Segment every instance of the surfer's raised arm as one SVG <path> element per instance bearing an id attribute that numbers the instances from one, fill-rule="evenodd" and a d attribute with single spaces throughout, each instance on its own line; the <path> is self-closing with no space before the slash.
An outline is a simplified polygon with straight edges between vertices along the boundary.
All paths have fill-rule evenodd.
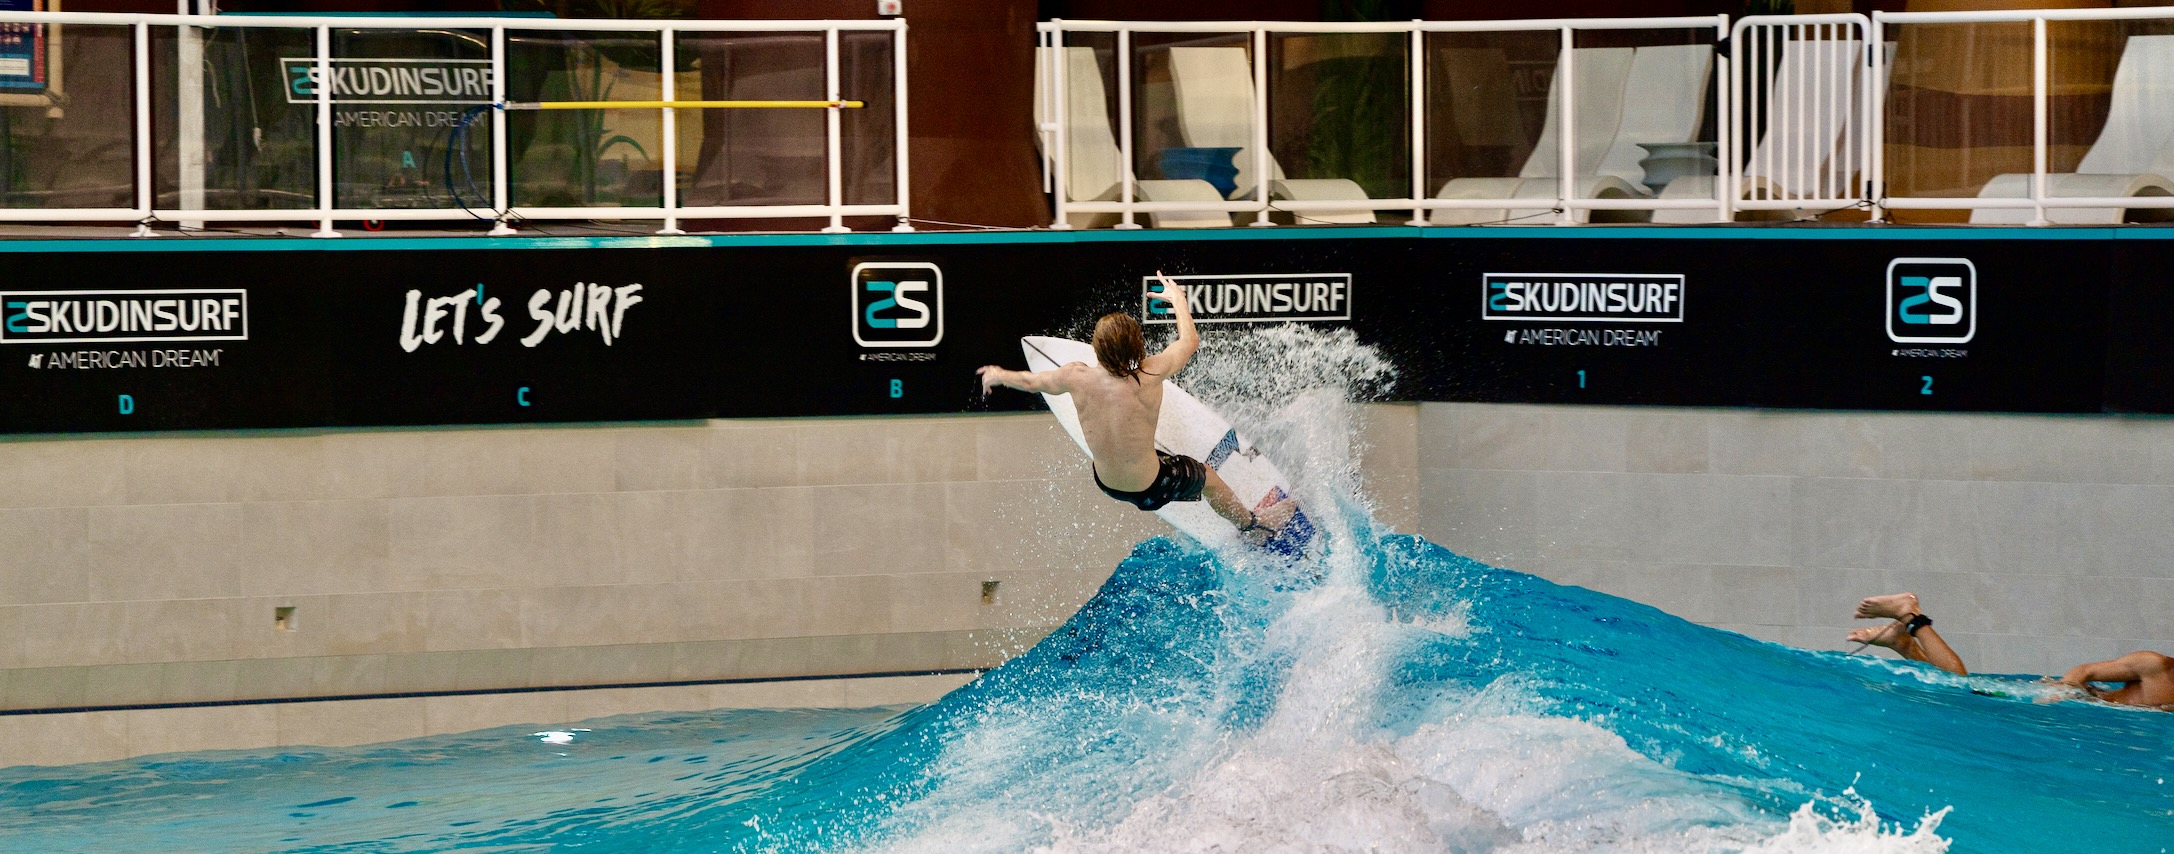
<path id="1" fill-rule="evenodd" d="M 993 365 L 986 365 L 976 371 L 981 381 L 982 391 L 985 396 L 998 385 L 1027 392 L 1054 394 L 1065 394 L 1071 392 L 1071 388 L 1064 375 L 1070 365 L 1047 371 L 1031 372 L 1012 370 Z"/>
<path id="2" fill-rule="evenodd" d="M 1159 271 L 1155 274 L 1162 286 L 1162 290 L 1151 295 L 1170 304 L 1179 336 L 1163 349 L 1143 362 L 1143 366 L 1155 375 L 1166 378 L 1185 367 L 1200 345 L 1200 338 L 1189 308 L 1184 290 Z"/>

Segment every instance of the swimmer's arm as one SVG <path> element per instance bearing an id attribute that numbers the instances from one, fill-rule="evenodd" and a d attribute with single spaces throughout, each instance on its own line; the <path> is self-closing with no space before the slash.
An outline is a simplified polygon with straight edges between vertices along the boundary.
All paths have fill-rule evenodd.
<path id="1" fill-rule="evenodd" d="M 1200 345 L 1200 339 L 1183 289 L 1159 271 L 1156 275 L 1162 285 L 1162 290 L 1154 293 L 1154 297 L 1170 304 L 1179 336 L 1161 351 L 1145 360 L 1143 367 L 1160 377 L 1168 377 L 1185 367 Z"/>
<path id="2" fill-rule="evenodd" d="M 2091 682 L 2120 683 L 2129 683 L 2139 681 L 2144 677 L 2145 662 L 2141 656 L 2134 654 L 2113 660 L 2080 665 L 2067 672 L 2061 679 L 2061 683 L 2089 691 Z"/>
<path id="3" fill-rule="evenodd" d="M 1064 394 L 1072 391 L 1065 377 L 1065 368 L 1036 372 L 1017 371 L 990 365 L 978 369 L 984 396 L 998 386 L 1002 386 L 1028 392 L 1051 394 Z"/>

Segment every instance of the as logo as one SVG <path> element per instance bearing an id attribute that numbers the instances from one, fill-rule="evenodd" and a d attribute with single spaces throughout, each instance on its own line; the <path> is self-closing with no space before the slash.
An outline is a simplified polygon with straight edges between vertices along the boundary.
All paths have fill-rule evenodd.
<path id="1" fill-rule="evenodd" d="M 1889 339 L 1899 343 L 1933 343 L 1956 344 L 1970 342 L 1975 332 L 1976 282 L 1974 266 L 1970 260 L 1961 258 L 1896 258 L 1887 267 L 1886 328 Z"/>
<path id="2" fill-rule="evenodd" d="M 936 346 L 943 337 L 942 285 L 941 271 L 935 264 L 926 262 L 868 262 L 855 265 L 851 274 L 854 338 L 861 346 L 872 348 L 923 348 Z"/>

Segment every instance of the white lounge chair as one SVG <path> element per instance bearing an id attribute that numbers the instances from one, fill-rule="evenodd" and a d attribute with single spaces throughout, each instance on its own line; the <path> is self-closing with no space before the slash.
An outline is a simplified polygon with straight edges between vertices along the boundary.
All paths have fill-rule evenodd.
<path id="1" fill-rule="evenodd" d="M 1252 198 L 1258 179 L 1254 174 L 1254 96 L 1253 77 L 1245 49 L 1236 47 L 1170 48 L 1171 75 L 1181 137 L 1188 146 L 1239 148 L 1233 160 L 1238 170 L 1232 199 Z M 1298 200 L 1368 200 L 1368 196 L 1356 182 L 1345 178 L 1288 179 L 1272 153 L 1268 158 L 1271 197 Z M 1309 210 L 1300 214 L 1307 222 L 1372 223 L 1376 221 L 1372 208 L 1355 208 L 1348 210 Z"/>
<path id="2" fill-rule="evenodd" d="M 1598 175 L 1622 179 L 1633 187 L 1646 184 L 1644 161 L 1651 155 L 1645 144 L 1689 143 L 1697 140 L 1705 117 L 1713 65 L 1714 47 L 1705 44 L 1640 46 L 1634 56 L 1625 89 L 1625 100 L 1636 102 L 1623 112 L 1614 140 L 1597 169 Z"/>
<path id="3" fill-rule="evenodd" d="M 1064 188 L 1068 201 L 1112 201 L 1120 199 L 1126 167 L 1110 126 L 1102 75 L 1092 47 L 1067 47 L 1063 49 L 1068 108 L 1058 124 L 1067 134 Z M 1219 203 L 1225 201 L 1208 181 L 1196 179 L 1135 180 L 1135 198 L 1145 201 L 1189 201 Z M 1150 223 L 1156 228 L 1196 228 L 1232 226 L 1230 214 L 1219 211 L 1148 213 Z M 1046 101 L 1053 89 L 1041 78 L 1057 65 L 1055 48 L 1037 48 L 1035 112 L 1038 121 L 1049 113 Z M 1066 222 L 1076 228 L 1105 227 L 1117 223 L 1122 214 L 1069 212 Z M 1035 135 L 1046 156 L 1054 157 L 1054 140 L 1044 128 Z"/>
<path id="4" fill-rule="evenodd" d="M 1746 159 L 1738 190 L 1739 198 L 1793 198 L 1846 197 L 1857 195 L 1853 184 L 1866 165 L 1866 155 L 1854 134 L 1859 72 L 1864 64 L 1862 39 L 1792 41 L 1786 44 L 1766 95 L 1766 127 Z M 1673 181 L 1659 194 L 1662 199 L 1713 199 L 1715 195 L 1715 176 L 1690 176 Z M 1654 222 L 1681 223 L 1713 222 L 1716 214 L 1696 208 L 1655 210 Z M 1826 93 L 1818 109 L 1788 110 L 1798 93 Z M 1885 47 L 1891 60 L 1895 46 L 1891 41 Z"/>
<path id="5" fill-rule="evenodd" d="M 1576 174 L 1593 176 L 1609 153 L 1622 120 L 1624 96 L 1635 54 L 1633 48 L 1580 48 L 1574 50 L 1577 148 L 1572 157 Z M 1435 197 L 1449 199 L 1556 198 L 1559 187 L 1561 68 L 1559 64 L 1550 88 L 1541 134 L 1517 177 L 1464 177 L 1447 181 Z M 1553 209 L 1549 206 L 1535 209 L 1435 209 L 1428 219 L 1434 225 L 1455 225 L 1502 222 L 1540 216 Z M 1598 192 L 1644 195 L 1619 179 L 1609 186 L 1594 188 Z"/>
<path id="6" fill-rule="evenodd" d="M 2165 176 L 2174 175 L 2174 36 L 2130 36 L 2113 80 L 2112 103 L 2104 127 L 2073 173 L 2048 174 L 2047 197 L 2122 197 L 2174 195 L 2174 182 Z M 2064 224 L 2118 224 L 2129 219 L 2123 208 L 2048 208 L 2045 212 L 2047 221 Z M 2022 173 L 1997 175 L 1978 192 L 1980 198 L 2029 198 L 2033 175 Z M 1971 223 L 2020 224 L 2030 222 L 2035 214 L 2031 208 L 1973 208 Z"/>

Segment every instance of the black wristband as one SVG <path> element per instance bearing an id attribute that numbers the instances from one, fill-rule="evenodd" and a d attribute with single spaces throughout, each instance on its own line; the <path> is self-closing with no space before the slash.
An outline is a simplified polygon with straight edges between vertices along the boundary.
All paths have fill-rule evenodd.
<path id="1" fill-rule="evenodd" d="M 1906 633 L 1914 636 L 1919 629 L 1933 625 L 1933 620 L 1925 615 L 1918 614 L 1912 616 L 1905 625 L 1905 629 Z"/>

